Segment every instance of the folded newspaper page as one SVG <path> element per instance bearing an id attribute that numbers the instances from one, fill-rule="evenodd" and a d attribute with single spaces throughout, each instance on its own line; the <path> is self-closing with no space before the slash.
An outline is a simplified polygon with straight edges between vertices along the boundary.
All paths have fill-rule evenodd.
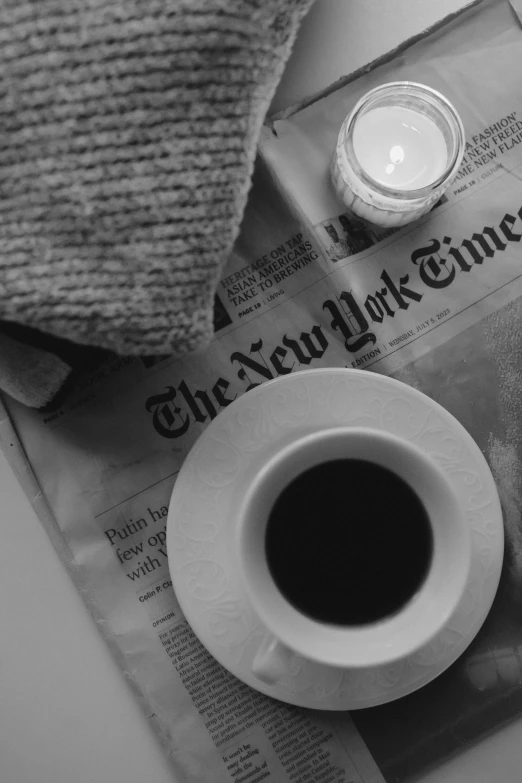
<path id="1" fill-rule="evenodd" d="M 2 446 L 171 758 L 178 780 L 255 783 L 260 781 L 346 783 L 414 782 L 423 771 L 522 709 L 522 628 L 519 621 L 522 586 L 521 476 L 522 418 L 519 323 L 522 312 L 522 168 L 522 86 L 515 63 L 522 61 L 522 29 L 507 2 L 486 2 L 399 56 L 306 108 L 266 129 L 250 202 L 238 242 L 217 290 L 215 314 L 216 337 L 207 351 L 189 358 L 114 358 L 81 379 L 63 405 L 43 415 L 6 398 L 0 429 Z M 485 453 L 499 486 L 508 538 L 506 562 L 497 599 L 483 629 L 464 656 L 433 683 L 396 702 L 351 713 L 327 713 L 288 706 L 249 689 L 220 666 L 198 641 L 182 614 L 171 586 L 165 542 L 166 514 L 177 471 L 204 427 L 238 396 L 270 379 L 313 366 L 361 367 L 396 376 L 438 400 L 462 422 Z M 425 82 L 447 94 L 462 115 L 467 133 L 466 155 L 458 178 L 444 200 L 425 219 L 394 233 L 385 233 L 354 221 L 334 197 L 326 173 L 341 121 L 359 96 L 376 84 L 397 79 Z M 227 616 L 216 619 L 227 633 Z"/>

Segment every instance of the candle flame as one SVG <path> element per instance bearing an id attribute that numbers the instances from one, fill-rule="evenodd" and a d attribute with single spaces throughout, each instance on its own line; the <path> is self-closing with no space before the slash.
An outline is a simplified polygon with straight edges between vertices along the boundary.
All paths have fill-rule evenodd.
<path id="1" fill-rule="evenodd" d="M 403 147 L 399 145 L 396 145 L 391 148 L 390 153 L 390 159 L 393 164 L 398 164 L 403 162 L 405 155 Z"/>

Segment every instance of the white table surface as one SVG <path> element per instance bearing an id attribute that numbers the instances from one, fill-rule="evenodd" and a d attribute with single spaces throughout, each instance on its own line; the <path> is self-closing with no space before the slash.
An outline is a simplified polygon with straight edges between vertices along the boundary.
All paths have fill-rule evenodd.
<path id="1" fill-rule="evenodd" d="M 0 534 L 0 783 L 92 783 L 98 781 L 117 783 L 172 783 L 174 778 L 161 749 L 43 530 L 4 457 L 0 455 L 0 496 L 2 500 Z M 303 26 L 273 106 L 275 111 L 325 86 L 391 48 L 463 3 L 459 0 L 319 0 Z M 522 778 L 522 720 L 510 725 L 422 779 L 418 783 L 518 783 Z"/>

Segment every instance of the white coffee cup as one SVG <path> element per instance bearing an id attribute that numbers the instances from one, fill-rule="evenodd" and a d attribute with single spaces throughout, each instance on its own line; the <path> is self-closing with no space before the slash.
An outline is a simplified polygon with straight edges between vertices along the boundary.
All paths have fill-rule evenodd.
<path id="1" fill-rule="evenodd" d="M 346 426 L 321 430 L 299 437 L 273 454 L 249 486 L 238 515 L 235 540 L 236 556 L 250 601 L 266 629 L 266 633 L 254 658 L 252 670 L 257 679 L 272 684 L 286 675 L 295 654 L 329 666 L 355 669 L 381 666 L 410 656 L 425 645 L 447 625 L 463 596 L 471 564 L 471 542 L 463 511 L 450 481 L 435 461 L 413 444 L 393 435 L 368 428 Z M 313 619 L 292 606 L 280 591 L 271 575 L 265 553 L 265 533 L 272 505 L 283 489 L 297 476 L 315 465 L 337 459 L 365 460 L 392 471 L 412 488 L 425 508 L 432 531 L 433 552 L 426 576 L 421 586 L 401 610 L 377 622 L 358 626 L 338 626 Z M 347 493 L 357 491 L 347 482 Z"/>

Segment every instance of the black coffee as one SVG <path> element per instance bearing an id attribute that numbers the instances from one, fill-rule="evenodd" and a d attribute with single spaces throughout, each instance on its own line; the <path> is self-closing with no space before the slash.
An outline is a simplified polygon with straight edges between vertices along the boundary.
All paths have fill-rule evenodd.
<path id="1" fill-rule="evenodd" d="M 267 562 L 273 578 L 280 591 L 292 605 L 303 613 L 322 622 L 340 625 L 358 625 L 371 623 L 393 614 L 403 607 L 422 585 L 431 563 L 433 540 L 428 515 L 418 496 L 407 483 L 391 471 L 368 461 L 353 459 L 341 459 L 319 464 L 297 476 L 281 493 L 274 503 L 268 519 L 265 542 Z"/>

